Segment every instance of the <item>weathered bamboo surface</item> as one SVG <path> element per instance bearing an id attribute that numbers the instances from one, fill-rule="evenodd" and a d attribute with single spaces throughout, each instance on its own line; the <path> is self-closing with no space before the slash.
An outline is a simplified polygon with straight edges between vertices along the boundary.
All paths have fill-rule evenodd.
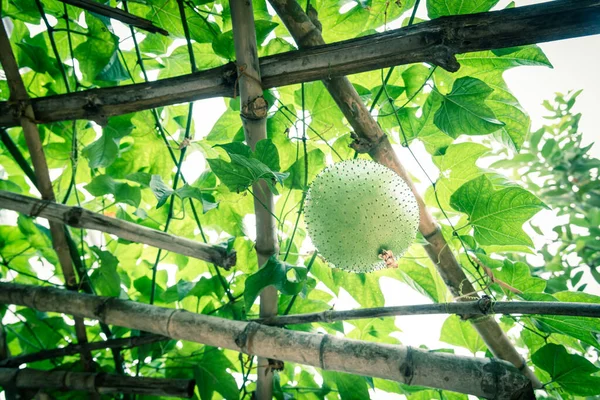
<path id="1" fill-rule="evenodd" d="M 74 227 L 101 231 L 127 240 L 144 244 L 196 258 L 209 262 L 227 269 L 235 265 L 236 257 L 235 251 L 229 251 L 224 247 L 213 245 L 209 245 L 145 227 L 137 224 L 91 212 L 80 207 L 73 207 L 37 199 L 10 192 L 0 190 L 0 208 L 6 208 L 26 215 L 37 216 Z"/>
<path id="2" fill-rule="evenodd" d="M 119 299 L 87 295 L 48 287 L 4 283 L 0 283 L 0 303 L 27 306 L 40 311 L 65 313 L 98 320 L 111 324 L 153 333 L 174 338 L 230 349 L 248 354 L 314 366 L 319 368 L 388 379 L 411 385 L 419 385 L 497 399 L 534 399 L 530 380 L 509 363 L 494 359 L 466 357 L 440 352 L 432 352 L 404 346 L 383 344 L 289 330 L 248 322 L 232 320 L 188 312 L 184 310 L 158 307 Z"/>
<path id="3" fill-rule="evenodd" d="M 240 115 L 247 144 L 254 150 L 259 141 L 267 138 L 267 112 L 269 107 L 263 93 L 261 78 L 261 72 L 257 50 L 256 36 L 252 2 L 244 0 L 231 0 L 230 5 L 236 61 L 238 68 L 240 100 Z M 256 244 L 255 248 L 259 267 L 264 266 L 271 256 L 277 254 L 279 250 L 276 223 L 274 216 L 275 209 L 273 193 L 262 179 L 253 185 L 254 203 L 254 210 L 256 218 Z M 273 370 L 269 365 L 269 359 L 259 358 L 257 369 L 257 388 L 255 394 L 257 400 L 271 400 L 273 396 Z M 278 302 L 278 292 L 274 286 L 268 286 L 260 294 L 260 317 L 269 317 L 277 314 Z"/>
<path id="4" fill-rule="evenodd" d="M 260 65 L 263 89 L 341 76 L 398 65 L 422 62 L 433 63 L 454 72 L 460 67 L 453 55 L 464 53 L 538 43 L 596 34 L 600 33 L 600 0 L 560 0 L 541 4 L 476 14 L 444 17 L 412 26 L 359 38 L 261 58 Z M 233 97 L 237 77 L 235 65 L 231 63 L 224 66 L 192 74 L 146 83 L 88 90 L 74 93 L 31 99 L 36 120 L 41 123 L 78 119 L 86 119 L 104 122 L 108 117 L 163 106 L 215 97 Z M 19 125 L 18 105 L 0 101 L 0 126 L 9 127 Z"/>
<path id="5" fill-rule="evenodd" d="M 64 391 L 80 391 L 98 394 L 133 394 L 187 398 L 192 398 L 196 381 L 187 379 L 164 379 L 144 377 L 134 377 L 102 373 L 89 373 L 66 371 L 47 371 L 31 369 L 0 368 L 0 386 L 11 386 L 19 390 L 30 389 L 48 389 Z"/>
<path id="6" fill-rule="evenodd" d="M 472 315 L 486 315 L 495 314 L 512 315 L 516 314 L 527 315 L 557 315 L 600 318 L 600 304 L 585 303 L 545 302 L 524 301 L 520 302 L 513 301 L 493 302 L 488 298 L 482 298 L 478 301 L 413 305 L 357 309 L 355 310 L 329 311 L 292 315 L 286 315 L 255 319 L 256 322 L 272 326 L 280 326 L 310 323 L 331 323 L 337 321 L 343 321 L 397 316 L 443 314 Z"/>
<path id="7" fill-rule="evenodd" d="M 117 20 L 125 24 L 133 26 L 152 33 L 159 33 L 163 35 L 168 35 L 167 31 L 154 25 L 152 21 L 139 17 L 119 9 L 91 0 L 58 0 L 64 3 L 78 7 L 85 10 Z"/>

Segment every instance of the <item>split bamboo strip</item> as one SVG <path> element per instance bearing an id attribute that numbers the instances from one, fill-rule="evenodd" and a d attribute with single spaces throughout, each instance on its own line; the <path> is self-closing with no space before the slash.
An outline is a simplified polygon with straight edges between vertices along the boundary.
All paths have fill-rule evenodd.
<path id="1" fill-rule="evenodd" d="M 228 251 L 225 247 L 217 245 L 209 245 L 145 227 L 141 225 L 91 212 L 80 207 L 74 207 L 29 197 L 14 193 L 0 190 L 0 208 L 6 208 L 27 215 L 45 218 L 52 222 L 64 224 L 74 227 L 101 231 L 130 241 L 144 244 L 203 260 L 228 269 L 235 264 L 236 255 L 234 250 Z"/>
<path id="2" fill-rule="evenodd" d="M 264 97 L 258 55 L 252 2 L 245 0 L 230 0 L 230 4 L 240 98 L 240 111 L 246 142 L 254 150 L 259 141 L 267 138 L 266 123 L 268 104 Z M 256 243 L 255 248 L 260 268 L 266 264 L 270 257 L 277 254 L 279 249 L 278 244 L 276 224 L 274 216 L 274 202 L 273 195 L 265 181 L 261 180 L 251 186 L 254 199 L 254 208 L 256 219 Z M 256 396 L 258 400 L 271 400 L 273 396 L 273 369 L 269 364 L 269 359 L 258 357 Z M 278 296 L 277 289 L 273 286 L 269 286 L 260 292 L 260 317 L 271 317 L 277 313 L 278 303 Z"/>
<path id="3" fill-rule="evenodd" d="M 371 158 L 394 171 L 405 180 L 417 199 L 420 217 L 419 230 L 428 243 L 425 248 L 430 258 L 437 268 L 441 276 L 453 295 L 458 298 L 467 293 L 477 293 L 466 276 L 445 239 L 435 219 L 426 207 L 425 203 L 391 145 L 387 136 L 375 120 L 352 84 L 346 77 L 331 77 L 322 81 L 357 135 L 356 149 L 369 154 Z M 268 0 L 282 20 L 300 48 L 320 46 L 325 44 L 320 31 L 315 24 L 316 20 L 311 20 L 295 0 Z M 533 382 L 535 388 L 541 387 L 541 383 L 529 368 L 495 320 L 489 317 L 481 317 L 470 320 L 492 353 L 497 357 L 509 361 L 524 372 Z M 467 31 L 471 30 L 489 38 L 498 37 L 495 24 L 490 25 L 476 24 L 462 27 Z M 445 52 L 440 55 L 435 48 L 430 46 L 431 57 L 448 57 L 448 60 L 454 60 L 455 48 L 445 46 Z M 469 42 L 464 37 L 457 37 L 457 44 Z M 560 19 L 559 15 L 552 17 Z M 573 2 L 566 2 L 572 6 Z"/>
<path id="4" fill-rule="evenodd" d="M 195 381 L 186 379 L 166 379 L 143 377 L 135 377 L 102 373 L 88 373 L 65 371 L 47 371 L 31 369 L 0 368 L 0 386 L 11 385 L 19 390 L 36 389 L 49 389 L 63 391 L 80 391 L 102 395 L 119 394 L 136 394 L 154 396 L 161 396 L 185 398 L 191 398 L 194 393 Z"/>
<path id="5" fill-rule="evenodd" d="M 157 335 L 144 335 L 142 336 L 135 336 L 126 338 L 110 339 L 105 341 L 91 342 L 84 344 L 77 344 L 73 343 L 61 348 L 40 351 L 35 353 L 25 354 L 17 356 L 2 358 L 0 356 L 0 368 L 13 368 L 21 366 L 23 364 L 30 363 L 67 356 L 77 354 L 83 351 L 90 351 L 110 349 L 132 348 L 167 340 L 170 339 L 163 336 Z"/>
<path id="6" fill-rule="evenodd" d="M 34 169 L 38 189 L 47 204 L 54 204 L 55 197 L 39 131 L 35 122 L 35 116 L 32 108 L 27 90 L 20 75 L 18 66 L 5 27 L 0 17 L 0 61 L 5 73 L 10 92 L 10 100 L 19 103 L 22 111 L 18 115 L 23 131 Z M 67 288 L 74 291 L 78 289 L 77 280 L 63 225 L 59 222 L 50 222 L 49 224 L 53 247 L 57 255 L 60 264 Z M 87 343 L 87 332 L 82 319 L 75 318 L 75 334 L 79 343 Z M 85 371 L 92 372 L 94 368 L 93 360 L 89 352 L 81 352 L 81 360 Z"/>
<path id="7" fill-rule="evenodd" d="M 163 35 L 168 35 L 167 31 L 154 25 L 152 21 L 139 17 L 119 9 L 91 0 L 60 0 L 61 2 L 101 15 L 117 20 L 127 25 L 130 25 L 143 30 L 153 33 L 159 33 Z"/>
<path id="8" fill-rule="evenodd" d="M 512 365 L 502 360 L 459 356 L 441 352 L 431 352 L 406 346 L 383 344 L 289 330 L 247 322 L 226 319 L 188 312 L 184 310 L 164 308 L 118 299 L 69 292 L 54 288 L 4 283 L 0 283 L 0 304 L 12 304 L 30 307 L 39 311 L 64 313 L 100 320 L 106 323 L 208 345 L 230 349 L 248 354 L 314 366 L 319 368 L 393 380 L 410 385 L 419 385 L 497 399 L 534 399 L 531 382 Z"/>
<path id="9" fill-rule="evenodd" d="M 445 17 L 403 28 L 327 45 L 260 58 L 260 65 L 263 89 L 351 74 L 398 65 L 422 62 L 430 62 L 452 70 L 459 68 L 452 55 L 478 51 L 538 43 L 600 33 L 600 0 L 582 0 L 575 2 L 567 0 L 559 0 L 541 4 L 476 14 Z M 192 74 L 152 82 L 88 90 L 75 93 L 43 97 L 30 100 L 38 122 L 43 123 L 77 119 L 88 119 L 103 123 L 109 117 L 163 106 L 215 97 L 233 97 L 236 78 L 236 67 L 231 63 L 224 66 Z M 19 117 L 15 116 L 14 105 L 9 102 L 0 102 L 0 126 L 9 127 L 19 125 Z"/>
<path id="10" fill-rule="evenodd" d="M 484 315 L 495 314 L 512 315 L 516 314 L 527 315 L 556 315 L 600 318 L 600 304 L 582 303 L 544 302 L 525 301 L 521 302 L 510 301 L 502 302 L 493 302 L 488 298 L 484 297 L 477 301 L 399 306 L 357 309 L 356 310 L 330 311 L 293 315 L 277 316 L 269 318 L 261 318 L 253 321 L 272 326 L 280 326 L 309 323 L 331 323 L 337 321 L 377 318 L 396 316 L 442 314 L 475 315 Z"/>

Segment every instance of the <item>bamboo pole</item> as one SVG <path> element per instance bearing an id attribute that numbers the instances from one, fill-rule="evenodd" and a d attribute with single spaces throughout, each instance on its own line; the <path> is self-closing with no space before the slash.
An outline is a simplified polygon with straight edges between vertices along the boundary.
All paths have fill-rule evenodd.
<path id="1" fill-rule="evenodd" d="M 82 391 L 98 395 L 133 394 L 187 398 L 191 398 L 194 393 L 195 381 L 186 379 L 166 379 L 143 377 L 135 377 L 102 373 L 87 373 L 67 371 L 47 371 L 31 369 L 0 368 L 0 386 L 13 385 L 19 390 L 36 389 L 50 389 L 64 391 Z"/>
<path id="2" fill-rule="evenodd" d="M 159 33 L 168 37 L 168 32 L 160 27 L 155 26 L 152 21 L 139 17 L 119 9 L 90 0 L 58 0 L 64 3 L 101 15 L 117 20 L 127 25 L 130 25 L 143 30 L 153 33 Z"/>
<path id="3" fill-rule="evenodd" d="M 600 304 L 583 303 L 543 302 L 526 301 L 522 302 L 507 301 L 503 302 L 494 302 L 488 297 L 482 297 L 479 301 L 474 301 L 451 303 L 442 303 L 385 307 L 357 309 L 356 310 L 330 311 L 303 314 L 275 316 L 268 318 L 261 318 L 253 321 L 272 326 L 280 326 L 310 323 L 331 323 L 337 321 L 344 321 L 362 319 L 379 318 L 395 316 L 443 314 L 472 315 L 487 315 L 494 314 L 511 315 L 515 314 L 526 315 L 556 315 L 600 318 Z"/>
<path id="4" fill-rule="evenodd" d="M 503 399 L 534 399 L 530 381 L 511 364 L 497 359 L 466 357 L 396 345 L 382 344 L 290 330 L 193 313 L 180 309 L 170 309 L 124 300 L 69 292 L 55 288 L 4 283 L 0 283 L 0 304 L 12 304 L 30 307 L 39 311 L 65 313 L 99 320 L 107 323 L 216 347 L 220 347 L 258 356 L 309 365 L 323 369 L 393 380 L 410 385 L 418 385 L 470 394 L 486 398 Z"/>
<path id="5" fill-rule="evenodd" d="M 430 258 L 436 266 L 445 283 L 456 298 L 466 293 L 477 293 L 467 278 L 445 239 L 435 219 L 426 207 L 425 203 L 391 145 L 387 136 L 374 119 L 350 81 L 345 77 L 333 77 L 322 81 L 362 143 L 359 144 L 374 160 L 391 169 L 404 179 L 416 197 L 420 215 L 419 230 L 428 243 L 425 248 Z M 295 0 L 268 0 L 284 23 L 300 48 L 320 46 L 325 44 L 320 31 Z M 534 387 L 541 387 L 541 383 L 529 368 L 494 319 L 490 317 L 480 317 L 471 321 L 492 353 L 497 357 L 509 361 L 524 372 L 533 382 Z M 447 57 L 447 64 L 451 66 L 455 51 L 448 47 L 446 52 L 439 54 L 432 53 L 430 57 Z M 476 31 L 487 32 L 490 36 L 495 29 L 495 25 L 468 27 Z"/>
<path id="6" fill-rule="evenodd" d="M 263 95 L 258 55 L 252 2 L 245 0 L 231 0 L 230 5 L 240 97 L 240 114 L 247 144 L 254 150 L 257 142 L 267 138 L 266 127 L 266 121 L 268 105 Z M 279 253 L 276 226 L 276 222 L 273 216 L 274 206 L 273 196 L 265 181 L 261 180 L 251 186 L 254 197 L 254 208 L 256 219 L 256 250 L 258 261 L 260 267 L 266 264 L 270 257 Z M 258 357 L 257 377 L 258 375 L 256 394 L 257 400 L 271 400 L 273 396 L 273 370 L 269 365 L 269 359 Z M 269 317 L 277 314 L 278 300 L 277 289 L 273 286 L 269 286 L 260 293 L 260 317 Z"/>
<path id="7" fill-rule="evenodd" d="M 103 341 L 91 342 L 84 344 L 70 344 L 64 347 L 60 348 L 39 351 L 39 352 L 10 357 L 0 358 L 0 368 L 13 368 L 18 367 L 24 364 L 62 357 L 77 354 L 84 351 L 90 351 L 110 349 L 132 348 L 167 340 L 171 339 L 158 335 L 146 335 L 144 336 L 135 336 L 126 338 L 110 339 Z"/>
<path id="8" fill-rule="evenodd" d="M 541 4 L 476 14 L 445 17 L 403 28 L 327 45 L 259 58 L 263 89 L 351 74 L 398 65 L 422 62 L 438 63 L 451 70 L 459 67 L 451 57 L 456 54 L 538 43 L 600 33 L 600 0 L 582 0 L 575 2 L 567 0 L 559 0 Z M 69 94 L 43 97 L 31 100 L 37 120 L 44 123 L 77 119 L 89 119 L 102 123 L 109 117 L 169 105 L 214 97 L 233 97 L 236 80 L 235 65 L 231 64 L 200 72 L 153 82 L 87 90 Z M 0 126 L 9 127 L 19 125 L 19 117 L 14 115 L 11 102 L 0 102 Z"/>
<path id="9" fill-rule="evenodd" d="M 14 193 L 0 190 L 0 208 L 6 208 L 24 214 L 48 219 L 52 223 L 62 223 L 74 227 L 101 231 L 130 241 L 142 243 L 155 247 L 203 260 L 228 269 L 235 264 L 236 255 L 234 250 L 229 251 L 224 247 L 216 245 L 209 245 L 185 238 L 148 228 L 137 224 L 91 212 L 80 207 L 74 207 L 29 197 Z"/>
<path id="10" fill-rule="evenodd" d="M 39 190 L 44 200 L 49 204 L 54 204 L 55 197 L 38 128 L 35 122 L 35 118 L 28 94 L 19 72 L 18 66 L 4 25 L 0 18 L 0 63 L 4 70 L 7 79 L 10 92 L 10 100 L 20 104 L 21 110 L 19 117 L 34 169 Z M 57 254 L 65 281 L 66 287 L 70 290 L 77 291 L 77 281 L 63 226 L 60 222 L 49 222 L 53 247 Z M 87 343 L 87 335 L 85 326 L 82 319 L 75 318 L 75 333 L 79 343 Z M 83 352 L 80 357 L 85 371 L 94 371 L 93 360 L 89 352 Z"/>

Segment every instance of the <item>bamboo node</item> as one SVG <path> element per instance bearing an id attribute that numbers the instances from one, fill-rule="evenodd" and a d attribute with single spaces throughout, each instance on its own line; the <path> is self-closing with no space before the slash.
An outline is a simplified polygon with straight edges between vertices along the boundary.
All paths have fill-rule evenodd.
<path id="1" fill-rule="evenodd" d="M 246 326 L 243 331 L 238 334 L 235 338 L 235 342 L 242 352 L 247 354 L 251 354 L 250 347 L 249 345 L 252 339 L 252 336 L 256 333 L 260 326 L 258 323 L 251 321 Z"/>
<path id="2" fill-rule="evenodd" d="M 181 309 L 174 309 L 169 315 L 167 319 L 166 326 L 166 334 L 165 336 L 169 337 L 173 337 L 173 336 L 170 332 L 170 327 L 173 316 L 178 312 L 185 311 Z"/>
<path id="3" fill-rule="evenodd" d="M 268 104 L 264 97 L 261 95 L 253 99 L 248 100 L 248 102 L 242 106 L 242 111 L 241 113 L 243 117 L 249 120 L 261 120 L 266 118 L 268 109 Z"/>
<path id="4" fill-rule="evenodd" d="M 319 363 L 320 367 L 322 370 L 326 370 L 324 359 L 325 347 L 326 343 L 329 339 L 329 335 L 328 334 L 324 334 L 320 342 L 319 349 Z"/>
<path id="5" fill-rule="evenodd" d="M 357 152 L 361 154 L 370 153 L 374 146 L 374 143 L 365 138 L 360 138 L 355 132 L 351 132 L 351 138 L 354 140 L 348 146 Z"/>
<path id="6" fill-rule="evenodd" d="M 407 345 L 407 352 L 405 360 L 400 366 L 399 370 L 402 375 L 405 379 L 403 383 L 410 385 L 412 381 L 414 376 L 413 355 L 413 351 L 411 347 Z"/>
<path id="7" fill-rule="evenodd" d="M 432 232 L 422 236 L 427 241 L 429 242 L 429 239 L 433 238 L 435 236 L 439 233 L 441 233 L 441 229 L 439 225 L 437 224 L 436 223 L 436 227 Z"/>
<path id="8" fill-rule="evenodd" d="M 485 315 L 486 315 L 492 310 L 493 302 L 491 298 L 487 295 L 483 295 L 477 302 L 479 310 Z"/>
<path id="9" fill-rule="evenodd" d="M 65 224 L 74 227 L 80 227 L 81 220 L 82 214 L 83 216 L 84 209 L 80 207 L 74 207 L 70 209 L 65 213 L 64 218 Z"/>
<path id="10" fill-rule="evenodd" d="M 95 307 L 94 311 L 94 315 L 101 321 L 103 321 L 105 317 L 105 312 L 107 304 L 111 299 L 110 297 L 105 297 L 107 298 L 102 298 L 102 301 Z"/>

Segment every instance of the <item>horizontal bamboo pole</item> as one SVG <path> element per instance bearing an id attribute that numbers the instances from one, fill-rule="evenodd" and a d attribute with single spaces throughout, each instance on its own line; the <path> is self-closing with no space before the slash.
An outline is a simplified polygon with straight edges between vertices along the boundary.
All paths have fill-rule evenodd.
<path id="1" fill-rule="evenodd" d="M 134 394 L 186 398 L 190 398 L 194 395 L 195 381 L 186 379 L 168 379 L 141 377 L 135 377 L 102 373 L 91 373 L 64 371 L 47 371 L 31 369 L 0 368 L 0 386 L 11 386 L 19 390 L 34 389 L 50 389 L 64 391 L 81 391 L 98 394 Z"/>
<path id="2" fill-rule="evenodd" d="M 284 315 L 267 318 L 261 318 L 253 321 L 272 326 L 280 326 L 318 322 L 323 323 L 329 323 L 340 321 L 397 316 L 443 314 L 474 315 L 485 315 L 496 314 L 511 315 L 515 314 L 528 315 L 556 315 L 586 317 L 600 318 L 600 304 L 552 302 L 536 302 L 532 301 L 516 302 L 512 301 L 498 302 L 493 302 L 488 298 L 484 297 L 477 301 L 399 306 L 358 309 L 354 310 L 330 311 L 293 315 Z"/>
<path id="3" fill-rule="evenodd" d="M 583 0 L 577 1 L 561 0 L 534 5 L 477 14 L 446 17 L 391 31 L 326 45 L 259 58 L 263 89 L 341 76 L 398 65 L 423 62 L 439 65 L 454 72 L 460 67 L 453 55 L 464 53 L 552 41 L 600 33 L 600 0 Z M 146 83 L 88 90 L 74 93 L 30 99 L 37 121 L 41 123 L 78 119 L 88 119 L 104 123 L 108 117 L 169 105 L 214 97 L 232 97 L 237 80 L 235 64 L 230 63 L 224 66 L 192 74 Z M 9 127 L 19 125 L 18 104 L 0 101 L 0 126 Z"/>
<path id="4" fill-rule="evenodd" d="M 48 220 L 65 224 L 74 227 L 101 231 L 130 241 L 144 244 L 203 260 L 228 269 L 236 263 L 236 251 L 229 251 L 224 247 L 202 243 L 145 227 L 137 224 L 109 217 L 86 210 L 80 207 L 73 207 L 37 199 L 6 191 L 0 190 L 0 208 L 9 209 L 27 215 L 44 218 Z"/>
<path id="5" fill-rule="evenodd" d="M 125 338 L 111 339 L 104 341 L 90 342 L 83 344 L 73 343 L 61 348 L 51 349 L 12 357 L 0 358 L 0 368 L 11 368 L 18 367 L 23 364 L 30 363 L 72 355 L 87 351 L 110 349 L 132 348 L 167 340 L 171 339 L 158 335 L 144 335 Z"/>
<path id="6" fill-rule="evenodd" d="M 113 298 L 102 297 L 70 292 L 55 288 L 5 283 L 0 283 L 0 304 L 12 304 L 30 307 L 39 311 L 65 313 L 99 320 L 105 323 L 153 333 L 170 337 L 233 350 L 262 357 L 304 364 L 325 369 L 392 380 L 411 385 L 419 385 L 497 399 L 533 399 L 532 383 L 511 364 L 500 360 L 459 356 L 440 352 L 432 352 L 404 346 L 384 344 L 340 338 L 334 336 L 301 332 L 272 327 L 252 322 L 245 322 L 192 313 L 181 309 L 170 309 Z"/>
<path id="7" fill-rule="evenodd" d="M 122 10 L 102 4 L 93 0 L 58 0 L 64 3 L 101 15 L 117 20 L 127 25 L 130 25 L 152 33 L 159 33 L 166 36 L 169 35 L 167 31 L 154 25 L 152 21 L 139 17 Z"/>

